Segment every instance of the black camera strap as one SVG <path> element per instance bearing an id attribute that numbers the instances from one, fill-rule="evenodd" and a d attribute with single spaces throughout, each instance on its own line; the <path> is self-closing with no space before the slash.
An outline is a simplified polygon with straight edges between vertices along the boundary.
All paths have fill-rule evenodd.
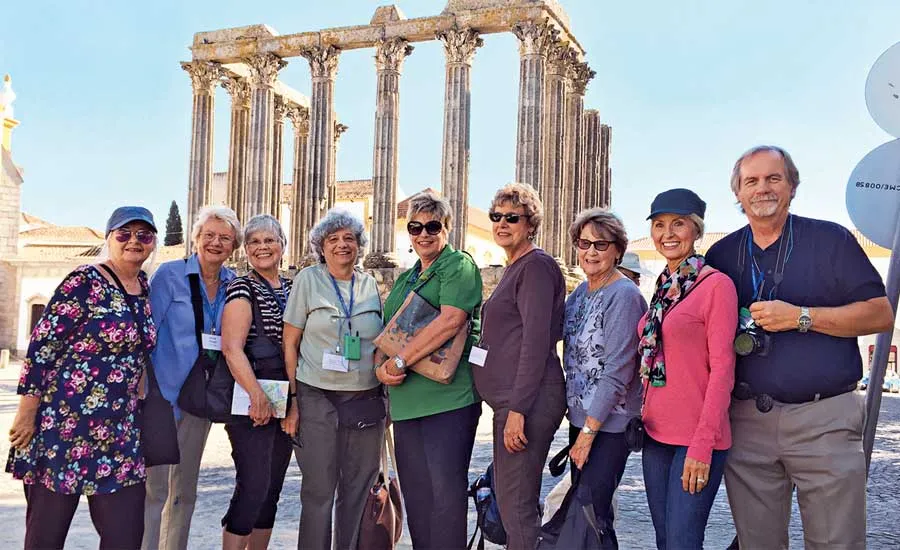
<path id="1" fill-rule="evenodd" d="M 765 273 L 760 269 L 756 260 L 752 253 L 754 244 L 752 230 L 749 224 L 745 229 L 745 234 L 742 245 L 739 250 L 738 262 L 739 272 L 739 287 L 738 292 L 742 292 L 746 263 L 749 255 L 751 263 L 750 268 L 753 279 L 753 289 L 750 302 L 761 300 L 765 286 Z M 784 271 L 793 247 L 793 215 L 789 214 L 786 224 L 787 228 L 787 235 L 783 228 L 780 236 L 776 259 L 775 271 L 772 278 L 773 285 L 767 297 L 771 300 L 777 299 L 778 289 L 784 278 Z M 759 278 L 757 287 L 757 274 Z M 790 243 L 786 246 L 786 241 Z"/>

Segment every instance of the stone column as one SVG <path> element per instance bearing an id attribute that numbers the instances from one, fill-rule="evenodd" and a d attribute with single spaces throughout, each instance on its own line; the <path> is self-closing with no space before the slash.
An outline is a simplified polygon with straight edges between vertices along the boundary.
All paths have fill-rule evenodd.
<path id="1" fill-rule="evenodd" d="M 244 207 L 249 146 L 250 116 L 250 91 L 249 84 L 244 80 L 234 76 L 229 76 L 222 79 L 222 84 L 231 97 L 232 103 L 226 197 L 226 206 L 234 210 L 241 223 L 245 222 Z"/>
<path id="2" fill-rule="evenodd" d="M 566 72 L 572 53 L 567 42 L 557 42 L 550 47 L 546 67 L 546 90 L 544 113 L 544 179 L 540 195 L 544 205 L 543 239 L 542 244 L 547 253 L 558 259 L 563 258 L 563 225 L 565 221 L 564 200 L 563 196 L 566 188 L 565 174 L 566 148 Z"/>
<path id="3" fill-rule="evenodd" d="M 288 109 L 286 117 L 292 122 L 294 139 L 293 144 L 293 170 L 292 181 L 293 193 L 291 205 L 291 225 L 288 229 L 291 252 L 290 257 L 290 263 L 299 266 L 307 253 L 308 232 L 306 234 L 305 213 L 305 204 L 309 200 L 308 195 L 309 191 L 307 165 L 309 125 L 308 110 L 299 106 L 293 105 Z"/>
<path id="4" fill-rule="evenodd" d="M 372 237 L 371 251 L 364 264 L 369 268 L 393 267 L 397 265 L 394 255 L 397 211 L 399 109 L 399 83 L 403 62 L 414 48 L 403 38 L 385 39 L 377 41 L 375 57 L 377 76 L 373 164 L 373 192 Z"/>
<path id="5" fill-rule="evenodd" d="M 471 108 L 470 103 L 470 72 L 476 48 L 483 46 L 483 39 L 479 37 L 477 32 L 469 28 L 461 29 L 454 28 L 445 32 L 439 32 L 435 36 L 444 43 L 446 62 L 445 95 L 442 164 L 441 171 L 442 195 L 449 200 L 453 215 L 450 242 L 457 250 L 465 250 L 468 224 L 468 186 Z"/>
<path id="6" fill-rule="evenodd" d="M 589 208 L 601 206 L 598 193 L 600 186 L 600 171 L 601 127 L 598 110 L 591 109 L 584 112 L 583 119 L 583 126 L 584 162 L 583 187 L 581 191 L 582 203 L 584 208 Z"/>
<path id="7" fill-rule="evenodd" d="M 597 201 L 602 206 L 608 208 L 611 204 L 611 176 L 610 159 L 611 127 L 602 123 L 600 131 L 600 152 L 599 173 L 600 181 L 599 188 L 597 192 Z"/>
<path id="8" fill-rule="evenodd" d="M 566 223 L 571 223 L 574 219 L 576 214 L 584 209 L 584 202 L 582 194 L 584 173 L 583 128 L 584 96 L 588 82 L 594 77 L 595 73 L 583 62 L 576 62 L 569 65 L 567 74 L 570 84 L 567 90 L 566 139 L 567 143 L 566 178 L 568 185 L 568 191 L 566 195 Z M 576 265 L 577 261 L 576 251 L 566 240 L 564 244 L 567 252 L 567 263 L 571 266 Z M 564 238 L 567 237 L 567 229 L 564 229 Z"/>
<path id="9" fill-rule="evenodd" d="M 285 103 L 284 98 L 275 95 L 274 110 L 273 153 L 271 183 L 268 192 L 269 207 L 268 212 L 281 221 L 281 189 L 283 178 L 283 153 L 284 121 L 289 107 Z"/>
<path id="10" fill-rule="evenodd" d="M 337 71 L 340 49 L 329 45 L 324 47 L 313 47 L 301 53 L 309 62 L 312 78 L 312 89 L 309 119 L 309 148 L 307 168 L 308 176 L 307 183 L 311 190 L 304 220 L 306 234 L 325 211 L 332 177 L 331 164 L 334 151 L 334 82 Z"/>
<path id="11" fill-rule="evenodd" d="M 557 40 L 558 30 L 548 23 L 523 22 L 514 25 L 512 31 L 520 40 L 520 78 L 516 159 L 516 181 L 531 184 L 540 194 L 542 190 L 543 164 L 542 160 L 543 148 L 542 134 L 543 124 L 545 64 L 549 45 Z"/>
<path id="12" fill-rule="evenodd" d="M 248 173 L 245 200 L 245 222 L 255 215 L 268 212 L 270 203 L 267 199 L 267 192 L 271 187 L 272 175 L 274 128 L 274 94 L 273 89 L 278 73 L 287 63 L 272 53 L 254 55 L 245 61 L 250 69 L 251 105 Z"/>
<path id="13" fill-rule="evenodd" d="M 182 68 L 189 73 L 192 82 L 193 96 L 192 131 L 189 177 L 189 185 L 187 215 L 183 227 L 184 240 L 187 252 L 191 252 L 191 227 L 198 210 L 208 202 L 211 195 L 214 117 L 214 91 L 221 73 L 221 66 L 216 63 L 196 61 L 181 63 Z"/>
<path id="14" fill-rule="evenodd" d="M 348 130 L 350 127 L 341 123 L 335 122 L 334 129 L 334 136 L 332 152 L 329 168 L 329 181 L 326 204 L 326 208 L 330 209 L 335 206 L 337 195 L 336 191 L 337 177 L 336 173 L 337 161 L 337 155 L 339 148 L 339 143 L 341 135 Z"/>

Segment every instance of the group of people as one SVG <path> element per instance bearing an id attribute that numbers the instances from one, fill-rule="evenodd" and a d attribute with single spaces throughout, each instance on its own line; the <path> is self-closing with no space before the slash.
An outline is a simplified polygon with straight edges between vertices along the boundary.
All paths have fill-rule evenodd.
<path id="1" fill-rule="evenodd" d="M 850 232 L 835 224 L 790 214 L 800 174 L 784 149 L 764 145 L 746 152 L 735 164 L 730 186 L 749 223 L 699 255 L 706 205 L 692 190 L 672 189 L 655 197 L 648 217 L 653 244 L 667 262 L 648 304 L 626 272 L 641 274 L 621 219 L 600 207 L 579 212 L 567 232 L 586 280 L 569 294 L 559 262 L 536 245 L 544 210 L 535 188 L 515 182 L 498 190 L 489 207 L 494 240 L 507 254 L 505 274 L 485 302 L 479 268 L 470 256 L 448 244 L 453 221 L 448 201 L 428 191 L 410 198 L 407 231 L 419 261 L 395 280 L 383 304 L 375 279 L 357 267 L 367 241 L 363 222 L 348 212 L 332 209 L 311 229 L 310 245 L 319 262 L 289 280 L 278 274 L 287 239 L 276 218 L 260 214 L 242 225 L 226 207 L 205 207 L 193 225 L 193 255 L 161 265 L 149 279 L 143 270 L 158 243 L 152 214 L 140 207 L 117 208 L 107 223 L 104 262 L 76 269 L 61 283 L 36 327 L 23 365 L 7 470 L 23 481 L 27 503 L 25 548 L 62 548 L 80 495 L 86 496 L 102 548 L 186 549 L 203 450 L 212 422 L 179 409 L 177 399 L 199 355 L 222 356 L 237 384 L 250 396 L 249 411 L 226 424 L 236 471 L 234 494 L 222 520 L 222 548 L 262 549 L 268 546 L 287 467 L 294 453 L 302 473 L 299 549 L 357 548 L 363 507 L 379 472 L 384 433 L 390 423 L 412 545 L 418 549 L 466 547 L 469 467 L 483 400 L 493 411 L 494 491 L 510 549 L 533 549 L 540 534 L 539 497 L 543 472 L 554 435 L 567 414 L 571 464 L 580 474 L 576 499 L 594 509 L 604 547 L 617 548 L 612 501 L 630 453 L 642 447 L 644 484 L 658 548 L 701 548 L 712 503 L 724 476 L 741 548 L 786 548 L 792 493 L 797 488 L 807 548 L 865 548 L 865 467 L 861 438 L 865 409 L 853 389 L 863 370 L 855 337 L 891 329 L 894 317 L 881 279 Z M 141 448 L 141 390 L 149 364 L 176 417 L 180 463 L 146 468 Z M 388 357 L 374 343 L 412 292 L 440 310 L 398 353 Z M 413 367 L 462 331 L 467 331 L 462 358 L 448 384 L 423 376 Z M 288 409 L 280 419 L 259 380 L 288 381 Z M 279 361 L 260 361 L 249 344 L 263 336 L 283 347 Z M 239 277 L 224 264 L 242 246 L 251 270 Z"/>

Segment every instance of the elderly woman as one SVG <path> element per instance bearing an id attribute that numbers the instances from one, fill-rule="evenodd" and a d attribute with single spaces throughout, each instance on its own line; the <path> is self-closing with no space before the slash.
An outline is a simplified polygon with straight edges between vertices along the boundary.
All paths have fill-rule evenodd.
<path id="1" fill-rule="evenodd" d="M 320 263 L 306 268 L 296 275 L 284 318 L 284 352 L 290 378 L 296 384 L 299 407 L 291 410 L 288 421 L 291 426 L 300 422 L 299 448 L 295 450 L 303 476 L 298 548 L 331 550 L 333 536 L 335 549 L 357 548 L 360 524 L 367 496 L 379 471 L 379 457 L 385 429 L 385 410 L 382 389 L 374 373 L 374 338 L 382 331 L 381 302 L 374 278 L 356 268 L 367 240 L 362 222 L 350 212 L 331 209 L 310 232 L 310 243 Z"/>
<path id="2" fill-rule="evenodd" d="M 139 382 L 156 341 L 156 330 L 151 313 L 147 278 L 142 267 L 156 247 L 156 228 L 151 213 L 143 207 L 116 208 L 106 225 L 107 260 L 96 266 L 80 266 L 64 278 L 34 329 L 17 388 L 20 400 L 10 433 L 11 450 L 7 470 L 23 482 L 27 504 L 25 549 L 63 548 L 70 524 L 82 495 L 87 497 L 94 526 L 100 536 L 100 548 L 136 549 L 141 545 L 146 477 L 140 442 Z"/>
<path id="3" fill-rule="evenodd" d="M 577 496 L 582 505 L 592 505 L 602 531 L 606 547 L 617 547 L 613 521 L 612 497 L 623 475 L 629 451 L 625 438 L 625 427 L 631 419 L 641 415 L 641 386 L 638 374 L 638 338 L 634 330 L 647 307 L 638 287 L 617 269 L 625 253 L 628 241 L 622 221 L 616 216 L 598 207 L 580 212 L 569 229 L 569 235 L 577 251 L 578 262 L 587 279 L 575 289 L 566 302 L 564 340 L 564 365 L 567 382 L 567 397 L 571 447 L 570 456 L 576 468 L 581 470 L 580 486 Z"/>
<path id="4" fill-rule="evenodd" d="M 292 422 L 276 420 L 274 407 L 259 380 L 288 381 L 289 377 L 281 353 L 283 315 L 292 283 L 278 274 L 286 243 L 286 237 L 278 221 L 272 216 L 264 214 L 250 218 L 243 231 L 244 249 L 251 268 L 247 275 L 234 279 L 228 286 L 222 320 L 222 351 L 235 381 L 250 397 L 249 417 L 226 424 L 225 429 L 231 443 L 236 473 L 235 489 L 227 512 L 222 519 L 222 547 L 226 550 L 266 548 L 270 539 L 284 478 L 291 456 L 291 435 L 296 427 L 296 416 Z M 247 352 L 252 343 L 260 344 L 266 337 L 272 342 L 275 358 L 260 359 Z M 289 408 L 292 400 L 290 394 L 287 399 Z"/>
<path id="5" fill-rule="evenodd" d="M 473 369 L 476 390 L 494 410 L 494 483 L 502 521 L 508 536 L 508 549 L 534 549 L 539 530 L 539 498 L 542 472 L 554 434 L 561 422 L 566 409 L 566 389 L 556 345 L 562 337 L 566 290 L 563 276 L 557 262 L 533 243 L 543 217 L 543 206 L 534 188 L 527 184 L 513 183 L 505 186 L 496 193 L 490 208 L 494 241 L 506 251 L 508 263 L 502 278 L 491 296 L 484 304 L 482 339 L 472 353 L 481 367 Z"/>
<path id="6" fill-rule="evenodd" d="M 180 460 L 180 464 L 155 466 L 147 469 L 147 492 L 143 550 L 182 550 L 187 547 L 190 525 L 197 494 L 197 485 L 201 459 L 211 424 L 209 420 L 192 415 L 177 408 L 177 398 L 199 353 L 220 353 L 221 322 L 227 285 L 236 275 L 223 265 L 241 243 L 240 225 L 234 211 L 223 206 L 208 206 L 200 210 L 192 226 L 193 254 L 185 260 L 174 260 L 161 265 L 151 279 L 150 298 L 158 333 L 158 342 L 152 358 L 160 390 L 175 410 Z M 200 301 L 202 318 L 196 319 L 193 304 L 195 300 Z"/>
<path id="7" fill-rule="evenodd" d="M 396 313 L 410 292 L 415 292 L 440 310 L 440 314 L 407 343 L 400 355 L 385 360 L 375 371 L 380 381 L 389 386 L 392 422 L 395 435 L 399 478 L 408 481 L 401 484 L 413 546 L 417 548 L 462 548 L 466 547 L 468 470 L 482 404 L 474 390 L 470 364 L 467 359 L 480 331 L 479 312 L 482 296 L 482 282 L 479 270 L 471 256 L 452 247 L 448 242 L 451 225 L 451 209 L 447 200 L 425 191 L 410 198 L 407 229 L 413 247 L 419 259 L 413 267 L 398 277 L 385 303 L 384 320 L 388 321 Z M 439 383 L 405 368 L 431 354 L 465 327 L 470 318 L 473 322 L 463 355 L 450 384 Z"/>
<path id="8" fill-rule="evenodd" d="M 705 257 L 696 253 L 695 244 L 703 235 L 705 204 L 692 190 L 673 189 L 657 195 L 651 206 L 651 236 L 657 250 L 666 260 L 666 266 L 659 278 L 648 311 L 638 326 L 641 373 L 646 381 L 643 417 L 646 433 L 642 459 L 645 486 L 658 548 L 702 549 L 707 520 L 723 475 L 727 451 L 732 444 L 728 410 L 734 379 L 735 356 L 732 347 L 738 314 L 736 291 L 730 278 L 705 264 Z"/>

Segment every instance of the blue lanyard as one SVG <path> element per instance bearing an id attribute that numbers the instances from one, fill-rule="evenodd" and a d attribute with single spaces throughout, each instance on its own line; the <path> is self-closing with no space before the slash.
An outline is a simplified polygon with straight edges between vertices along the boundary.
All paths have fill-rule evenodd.
<path id="1" fill-rule="evenodd" d="M 216 295 L 211 305 L 208 296 L 204 290 L 203 294 L 203 307 L 205 316 L 211 326 L 212 334 L 216 334 L 216 326 L 220 318 L 219 315 L 222 307 L 224 295 L 221 292 L 224 286 L 224 282 L 220 281 L 220 285 L 217 289 Z"/>
<path id="2" fill-rule="evenodd" d="M 773 285 L 768 294 L 767 300 L 776 299 L 778 288 L 783 279 L 784 274 L 784 270 L 792 252 L 793 244 L 793 216 L 789 214 L 788 221 L 788 233 L 786 237 L 782 235 L 779 240 L 779 245 L 776 260 L 775 272 L 773 276 Z M 765 276 L 753 255 L 753 241 L 752 232 L 748 226 L 747 237 L 747 253 L 751 261 L 751 273 L 753 289 L 752 301 L 761 301 L 765 284 Z M 782 252 L 785 247 L 785 241 L 788 241 L 786 252 L 782 258 Z"/>
<path id="3" fill-rule="evenodd" d="M 342 309 L 348 324 L 348 331 L 352 333 L 352 323 L 351 319 L 352 315 L 352 311 L 355 299 L 354 295 L 355 277 L 355 272 L 351 277 L 349 308 L 347 305 L 341 293 L 335 278 L 329 273 L 330 278 Z M 343 332 L 343 320 L 341 323 L 341 332 Z"/>
<path id="4" fill-rule="evenodd" d="M 266 279 L 253 269 L 253 272 L 256 276 L 264 285 L 270 293 L 274 298 L 283 316 L 286 309 L 286 304 L 287 300 L 283 295 L 279 295 L 272 286 L 267 279 Z M 284 288 L 282 285 L 282 290 Z"/>

